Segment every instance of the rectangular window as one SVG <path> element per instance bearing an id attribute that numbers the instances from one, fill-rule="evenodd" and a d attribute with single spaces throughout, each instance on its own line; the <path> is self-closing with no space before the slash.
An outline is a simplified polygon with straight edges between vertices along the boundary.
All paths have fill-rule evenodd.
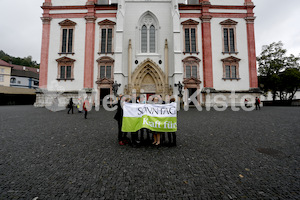
<path id="1" fill-rule="evenodd" d="M 186 78 L 191 78 L 191 66 L 186 66 Z"/>
<path id="2" fill-rule="evenodd" d="M 63 29 L 62 42 L 62 53 L 66 53 L 66 49 L 67 39 L 67 29 Z"/>
<path id="3" fill-rule="evenodd" d="M 192 77 L 197 78 L 197 66 L 192 66 Z"/>
<path id="4" fill-rule="evenodd" d="M 68 45 L 68 53 L 72 53 L 73 49 L 72 51 L 73 39 L 73 29 L 69 29 Z"/>
<path id="5" fill-rule="evenodd" d="M 189 29 L 185 29 L 185 52 L 190 52 L 190 40 Z"/>
<path id="6" fill-rule="evenodd" d="M 108 33 L 107 36 L 108 34 L 107 39 L 107 53 L 111 53 L 112 51 L 112 29 L 108 29 Z"/>
<path id="7" fill-rule="evenodd" d="M 225 68 L 225 74 L 226 72 L 225 78 L 230 78 L 230 66 L 226 65 Z"/>
<path id="8" fill-rule="evenodd" d="M 60 74 L 60 78 L 63 79 L 65 79 L 65 66 L 61 66 Z"/>
<path id="9" fill-rule="evenodd" d="M 67 66 L 66 77 L 66 79 L 71 79 L 71 66 Z"/>
<path id="10" fill-rule="evenodd" d="M 61 53 L 72 53 L 73 51 L 73 29 L 63 29 L 62 34 L 62 46 Z"/>
<path id="11" fill-rule="evenodd" d="M 231 78 L 237 78 L 236 73 L 236 66 L 231 66 Z"/>
<path id="12" fill-rule="evenodd" d="M 105 52 L 106 48 L 106 29 L 102 29 L 101 36 L 101 53 L 105 53 L 106 51 Z"/>
<path id="13" fill-rule="evenodd" d="M 191 48 L 192 46 L 191 52 L 196 52 L 196 32 L 194 28 L 192 28 L 191 31 Z"/>
<path id="14" fill-rule="evenodd" d="M 100 79 L 103 79 L 105 76 L 105 66 L 100 66 Z"/>
<path id="15" fill-rule="evenodd" d="M 0 75 L 0 82 L 4 82 L 4 75 Z"/>
<path id="16" fill-rule="evenodd" d="M 4 73 L 4 69 L 2 67 L 1 69 L 1 73 Z"/>
<path id="17" fill-rule="evenodd" d="M 234 33 L 234 29 L 232 28 L 230 28 L 230 52 L 235 52 L 235 48 Z"/>
<path id="18" fill-rule="evenodd" d="M 106 78 L 110 79 L 111 77 L 111 66 L 106 66 Z"/>
<path id="19" fill-rule="evenodd" d="M 224 28 L 224 50 L 225 52 L 229 52 L 228 37 L 228 29 L 226 28 Z"/>
<path id="20" fill-rule="evenodd" d="M 225 28 L 223 29 L 224 31 L 224 52 L 227 53 L 235 53 L 235 35 L 234 28 Z"/>

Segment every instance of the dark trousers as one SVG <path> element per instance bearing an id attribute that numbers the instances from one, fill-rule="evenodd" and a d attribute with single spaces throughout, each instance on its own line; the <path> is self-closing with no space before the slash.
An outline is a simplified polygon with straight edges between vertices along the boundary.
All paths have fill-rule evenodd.
<path id="1" fill-rule="evenodd" d="M 168 135 L 168 139 L 169 145 L 174 146 L 176 146 L 176 132 L 169 132 Z"/>
<path id="2" fill-rule="evenodd" d="M 87 119 L 87 115 L 88 111 L 86 109 L 85 111 L 85 119 Z"/>
<path id="3" fill-rule="evenodd" d="M 70 111 L 71 109 L 72 111 L 72 115 L 73 113 L 73 106 L 71 106 L 70 108 L 69 106 L 68 115 Z"/>
<path id="4" fill-rule="evenodd" d="M 121 128 L 122 130 L 122 122 L 120 122 L 122 121 L 118 122 L 118 141 L 122 141 L 126 139 L 127 137 L 127 133 L 126 132 L 122 132 Z"/>
<path id="5" fill-rule="evenodd" d="M 260 105 L 259 104 L 255 104 L 256 108 L 257 111 L 257 107 L 260 111 Z"/>

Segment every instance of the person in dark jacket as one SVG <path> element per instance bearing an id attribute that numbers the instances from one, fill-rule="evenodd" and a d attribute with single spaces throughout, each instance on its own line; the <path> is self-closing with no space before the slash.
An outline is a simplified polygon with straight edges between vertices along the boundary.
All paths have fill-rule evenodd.
<path id="1" fill-rule="evenodd" d="M 69 109 L 68 112 L 69 115 L 70 110 L 72 110 L 72 115 L 73 113 L 73 102 L 72 98 L 70 98 L 68 106 Z"/>
<path id="2" fill-rule="evenodd" d="M 118 108 L 117 106 L 117 111 L 114 117 L 114 118 L 118 123 L 118 141 L 120 145 L 124 145 L 128 142 L 127 139 L 127 133 L 123 133 L 121 129 L 122 129 L 123 112 L 123 109 L 121 105 L 124 100 L 123 98 L 122 100 L 122 95 L 119 95 L 119 99 L 117 104 Z"/>
<path id="3" fill-rule="evenodd" d="M 168 143 L 169 141 L 168 146 L 176 146 L 176 132 L 168 132 Z M 170 101 L 170 103 L 175 102 L 176 102 L 175 98 L 171 98 Z"/>
<path id="4" fill-rule="evenodd" d="M 256 96 L 255 103 L 256 110 L 259 109 L 260 111 L 260 99 L 257 97 Z"/>

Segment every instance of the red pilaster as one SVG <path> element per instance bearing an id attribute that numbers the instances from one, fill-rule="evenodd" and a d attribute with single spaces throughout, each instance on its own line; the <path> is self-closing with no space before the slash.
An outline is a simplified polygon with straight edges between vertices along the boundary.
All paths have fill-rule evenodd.
<path id="1" fill-rule="evenodd" d="M 41 18 L 43 23 L 42 35 L 41 54 L 40 66 L 39 83 L 39 87 L 42 88 L 47 88 L 48 72 L 48 59 L 49 51 L 50 33 L 51 17 L 49 17 L 49 9 L 47 8 L 43 8 L 44 10 L 43 17 Z M 51 0 L 46 0 L 43 6 L 51 6 Z"/>
<path id="2" fill-rule="evenodd" d="M 51 0 L 45 0 L 45 3 L 44 1 L 43 6 L 52 6 L 52 4 Z"/>
<path id="3" fill-rule="evenodd" d="M 247 17 L 245 18 L 247 26 L 247 38 L 248 50 L 249 70 L 249 82 L 250 88 L 257 88 L 258 86 L 257 70 L 256 65 L 256 53 L 255 40 L 254 21 L 255 19 L 253 11 L 254 7 L 255 7 L 252 1 L 253 0 L 245 0 L 245 5 L 247 8 Z"/>
<path id="4" fill-rule="evenodd" d="M 95 12 L 95 6 L 93 5 L 87 5 L 88 9 L 88 14 L 89 15 L 85 16 L 86 22 L 86 28 L 85 47 L 85 53 L 84 72 L 84 88 L 93 88 L 94 67 L 94 59 L 95 39 L 95 19 L 96 21 Z"/>
<path id="5" fill-rule="evenodd" d="M 204 87 L 214 88 L 213 87 L 213 73 L 212 58 L 212 54 L 211 35 L 211 25 L 210 21 L 212 17 L 209 14 L 209 8 L 210 4 L 209 1 L 204 1 L 202 2 L 207 2 L 207 5 L 203 4 L 202 7 L 202 14 L 203 14 L 201 18 L 202 22 L 202 45 L 203 59 Z"/>
<path id="6" fill-rule="evenodd" d="M 255 17 L 246 17 L 245 19 L 247 23 L 247 35 L 248 51 L 249 69 L 249 76 L 250 88 L 257 88 L 258 86 L 257 70 L 256 65 L 256 52 L 255 41 L 254 22 Z"/>

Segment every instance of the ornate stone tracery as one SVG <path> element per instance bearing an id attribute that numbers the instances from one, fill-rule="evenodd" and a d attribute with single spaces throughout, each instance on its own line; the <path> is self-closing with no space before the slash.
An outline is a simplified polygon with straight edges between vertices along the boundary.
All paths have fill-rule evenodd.
<path id="1" fill-rule="evenodd" d="M 169 89 L 168 85 L 165 84 L 165 75 L 161 68 L 152 60 L 148 58 L 139 65 L 134 71 L 132 75 L 132 83 L 130 84 L 132 89 L 135 89 L 138 94 L 139 94 L 141 89 L 143 89 L 145 94 L 146 93 L 153 93 L 160 94 L 164 96 L 169 93 Z M 132 91 L 128 91 L 129 94 Z"/>

